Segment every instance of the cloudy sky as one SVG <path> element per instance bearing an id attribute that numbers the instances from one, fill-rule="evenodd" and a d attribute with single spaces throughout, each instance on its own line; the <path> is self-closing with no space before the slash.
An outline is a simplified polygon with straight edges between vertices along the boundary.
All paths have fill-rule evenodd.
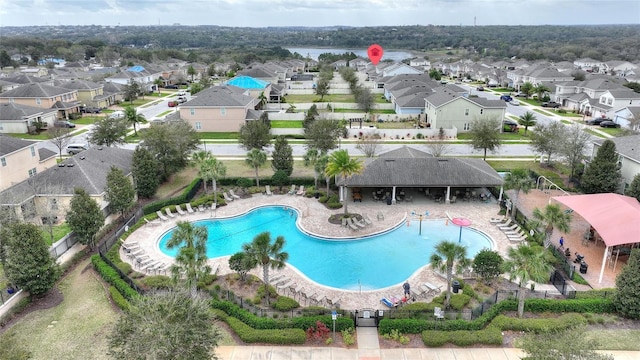
<path id="1" fill-rule="evenodd" d="M 640 0 L 418 0 L 0 0 L 0 26 L 59 25 L 170 25 L 176 23 L 184 25 L 211 25 L 261 27 L 270 26 L 324 26 L 339 25 L 360 26 L 405 25 L 474 25 L 474 19 L 477 25 L 528 25 L 619 24 L 640 24 Z"/>

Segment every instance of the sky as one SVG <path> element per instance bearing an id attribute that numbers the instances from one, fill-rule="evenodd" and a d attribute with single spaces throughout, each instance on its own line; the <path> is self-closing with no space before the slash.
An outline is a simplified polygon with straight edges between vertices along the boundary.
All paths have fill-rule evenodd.
<path id="1" fill-rule="evenodd" d="M 565 25 L 588 24 L 640 24 L 640 0 L 427 0 L 0 0 L 0 26 L 68 25 L 170 25 L 178 23 L 182 25 L 211 25 L 249 27 L 288 26 L 331 26 L 335 25 L 352 26 L 449 25 Z"/>

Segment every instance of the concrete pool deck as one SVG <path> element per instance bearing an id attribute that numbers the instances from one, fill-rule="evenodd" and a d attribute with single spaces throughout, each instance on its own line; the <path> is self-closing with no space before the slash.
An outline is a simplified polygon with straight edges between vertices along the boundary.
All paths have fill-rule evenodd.
<path id="1" fill-rule="evenodd" d="M 495 201 L 487 203 L 481 201 L 457 202 L 453 204 L 441 204 L 422 196 L 414 194 L 413 202 L 399 202 L 393 206 L 365 197 L 362 202 L 348 202 L 348 213 L 356 213 L 369 216 L 373 223 L 357 231 L 338 225 L 328 223 L 329 215 L 343 213 L 345 209 L 329 210 L 314 198 L 292 195 L 271 195 L 255 194 L 251 197 L 236 200 L 215 210 L 176 216 L 158 224 L 145 224 L 127 238 L 127 243 L 137 242 L 142 250 L 149 258 L 170 265 L 174 259 L 162 253 L 156 244 L 163 233 L 175 226 L 177 221 L 193 221 L 214 218 L 220 218 L 240 215 L 256 207 L 271 205 L 286 206 L 296 208 L 299 212 L 298 223 L 303 230 L 326 237 L 356 237 L 385 231 L 402 223 L 412 212 L 423 213 L 428 210 L 430 219 L 441 219 L 446 222 L 447 217 L 464 217 L 472 220 L 472 227 L 483 232 L 493 240 L 495 250 L 505 257 L 508 248 L 514 245 L 498 228 L 488 221 L 497 215 L 499 207 Z M 280 275 L 290 278 L 291 286 L 279 289 L 279 293 L 296 298 L 303 306 L 318 304 L 317 298 L 323 299 L 319 304 L 328 305 L 327 299 L 337 302 L 343 309 L 385 308 L 380 302 L 381 298 L 392 296 L 400 297 L 403 293 L 402 284 L 383 289 L 373 290 L 352 291 L 329 288 L 311 281 L 291 266 L 287 265 L 283 270 L 270 270 L 270 278 Z M 428 265 L 417 271 L 408 279 L 414 290 L 418 290 L 420 284 L 429 283 L 446 288 L 446 281 L 431 270 Z M 232 273 L 228 265 L 228 256 L 209 260 L 210 265 L 221 274 Z M 131 264 L 137 270 L 141 267 L 121 249 L 121 258 Z M 262 279 L 261 268 L 256 268 L 251 273 Z M 313 299 L 305 299 L 301 294 L 314 295 Z M 384 219 L 378 220 L 377 213 L 383 213 Z M 300 289 L 298 293 L 292 293 L 296 288 Z M 430 300 L 423 298 L 419 300 Z"/>

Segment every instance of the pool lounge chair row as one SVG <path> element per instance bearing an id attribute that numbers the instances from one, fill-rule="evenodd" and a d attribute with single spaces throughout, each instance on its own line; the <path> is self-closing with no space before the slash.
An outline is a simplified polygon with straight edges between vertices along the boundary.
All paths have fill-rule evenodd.
<path id="1" fill-rule="evenodd" d="M 288 190 L 288 195 L 303 195 L 305 194 L 305 190 L 304 185 L 299 186 L 297 190 L 296 189 L 296 185 L 291 185 L 291 187 L 289 191 Z"/>
<path id="2" fill-rule="evenodd" d="M 346 227 L 347 226 L 351 228 L 351 229 L 355 231 L 361 229 L 359 228 L 364 228 L 372 224 L 372 222 L 367 215 L 364 215 L 361 220 L 356 220 L 353 218 L 343 218 L 342 221 L 342 225 Z"/>
<path id="3" fill-rule="evenodd" d="M 156 211 L 156 215 L 157 215 L 160 221 L 150 221 L 145 219 L 146 223 L 152 225 L 158 225 L 162 222 L 167 221 L 171 218 L 175 218 L 178 215 L 182 216 L 200 211 L 205 211 L 210 210 L 203 205 L 198 208 L 193 208 L 190 203 L 185 203 L 185 209 L 182 208 L 182 205 L 176 205 L 177 214 L 172 212 L 170 207 L 165 208 L 165 214 L 160 210 Z M 212 205 L 213 209 L 215 209 L 215 205 Z"/>
<path id="4" fill-rule="evenodd" d="M 504 221 L 498 221 L 501 219 L 492 219 L 489 221 L 493 223 L 508 237 L 509 241 L 515 242 L 519 242 L 523 241 L 527 239 L 527 235 L 524 231 L 519 225 L 514 222 L 512 222 L 511 218 L 503 218 Z"/>

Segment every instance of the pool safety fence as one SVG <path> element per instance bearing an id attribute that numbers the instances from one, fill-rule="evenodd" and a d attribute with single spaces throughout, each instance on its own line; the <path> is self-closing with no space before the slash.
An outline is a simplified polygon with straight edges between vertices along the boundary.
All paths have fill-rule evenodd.
<path id="1" fill-rule="evenodd" d="M 138 207 L 133 212 L 131 216 L 124 222 L 124 224 L 115 231 L 107 235 L 100 240 L 97 247 L 100 254 L 104 253 L 106 254 L 111 247 L 117 242 L 120 237 L 139 221 L 143 218 L 143 211 L 142 207 Z"/>

